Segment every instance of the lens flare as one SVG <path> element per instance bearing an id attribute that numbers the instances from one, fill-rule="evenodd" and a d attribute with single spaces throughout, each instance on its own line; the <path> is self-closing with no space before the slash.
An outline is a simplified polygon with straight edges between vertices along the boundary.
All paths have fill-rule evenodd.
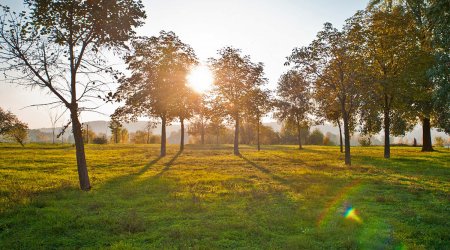
<path id="1" fill-rule="evenodd" d="M 362 220 L 361 219 L 357 214 L 356 210 L 354 208 L 350 207 L 350 209 L 349 207 L 345 213 L 344 212 L 344 217 L 347 219 L 349 219 L 359 223 L 362 223 Z"/>
<path id="2" fill-rule="evenodd" d="M 343 211 L 347 211 L 347 206 L 342 207 L 345 210 L 340 210 L 341 205 L 351 198 L 355 193 L 359 192 L 362 186 L 358 180 L 354 180 L 354 181 L 350 183 L 346 186 L 339 190 L 336 195 L 333 199 L 329 201 L 320 214 L 318 218 L 317 225 L 321 227 L 327 224 L 331 220 L 341 215 Z M 334 212 L 339 211 L 338 214 Z"/>

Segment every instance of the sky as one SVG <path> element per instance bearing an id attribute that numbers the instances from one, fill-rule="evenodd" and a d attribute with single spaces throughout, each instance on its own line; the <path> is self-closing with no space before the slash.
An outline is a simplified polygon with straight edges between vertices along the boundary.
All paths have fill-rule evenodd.
<path id="1" fill-rule="evenodd" d="M 346 19 L 350 17 L 357 11 L 366 7 L 369 0 L 201 0 L 143 0 L 147 16 L 145 25 L 137 29 L 137 34 L 141 36 L 150 36 L 157 35 L 162 30 L 175 32 L 182 41 L 190 45 L 195 51 L 201 62 L 205 63 L 208 58 L 216 56 L 217 50 L 226 46 L 232 46 L 241 49 L 243 54 L 250 55 L 252 61 L 264 63 L 266 76 L 269 80 L 269 88 L 274 89 L 280 75 L 288 69 L 284 65 L 285 59 L 291 52 L 294 47 L 305 46 L 312 41 L 325 22 L 330 22 L 336 27 L 341 28 Z M 27 107 L 27 106 L 54 100 L 46 91 L 21 87 L 9 84 L 3 81 L 0 85 L 0 107 L 14 113 L 31 128 L 50 127 L 49 109 L 45 107 Z M 98 111 L 102 113 L 83 113 L 81 117 L 82 122 L 98 120 L 109 120 L 109 114 L 113 113 L 117 105 L 105 104 L 100 107 Z M 3 3 L 17 9 L 21 6 L 19 0 L 2 0 Z M 67 113 L 64 119 L 68 119 Z"/>

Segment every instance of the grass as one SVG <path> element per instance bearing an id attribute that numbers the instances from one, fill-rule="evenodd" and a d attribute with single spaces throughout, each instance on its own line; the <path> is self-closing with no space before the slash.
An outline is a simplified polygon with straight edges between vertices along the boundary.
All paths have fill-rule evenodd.
<path id="1" fill-rule="evenodd" d="M 177 152 L 177 146 L 170 146 L 166 157 L 158 158 L 158 145 L 87 145 L 87 157 L 93 189 L 89 192 L 78 191 L 78 186 L 74 148 L 67 145 L 28 145 L 24 148 L 10 144 L 0 144 L 0 249 L 103 248 L 107 249 L 176 248 L 214 249 L 221 248 L 306 249 L 444 249 L 450 247 L 450 152 L 445 149 L 436 152 L 422 153 L 419 148 L 405 147 L 392 147 L 392 159 L 383 159 L 382 147 L 353 147 L 352 167 L 343 166 L 343 156 L 336 147 L 307 146 L 300 152 L 293 146 L 265 146 L 259 153 L 253 147 L 242 146 L 242 157 L 233 156 L 231 145 L 204 146 L 188 145 L 184 153 Z M 350 208 L 354 208 L 360 221 L 343 216 Z"/>

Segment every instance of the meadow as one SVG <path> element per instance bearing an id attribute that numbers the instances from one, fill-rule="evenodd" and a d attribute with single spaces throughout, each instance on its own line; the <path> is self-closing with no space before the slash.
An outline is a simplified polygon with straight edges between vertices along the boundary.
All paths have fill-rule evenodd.
<path id="1" fill-rule="evenodd" d="M 392 159 L 383 159 L 383 147 L 352 147 L 352 167 L 345 166 L 337 146 L 306 146 L 301 152 L 294 146 L 263 146 L 259 153 L 253 146 L 241 146 L 241 157 L 232 155 L 232 145 L 190 145 L 180 154 L 176 145 L 168 147 L 168 156 L 159 158 L 159 145 L 87 145 L 87 161 L 93 189 L 87 193 L 79 190 L 74 146 L 68 145 L 56 145 L 34 144 L 23 147 L 11 144 L 0 144 L 0 249 L 52 249 L 56 248 L 111 249 L 173 248 L 216 249 L 228 248 L 239 249 L 443 249 L 450 247 L 450 151 L 443 149 L 423 154 L 418 147 L 392 147 Z"/>

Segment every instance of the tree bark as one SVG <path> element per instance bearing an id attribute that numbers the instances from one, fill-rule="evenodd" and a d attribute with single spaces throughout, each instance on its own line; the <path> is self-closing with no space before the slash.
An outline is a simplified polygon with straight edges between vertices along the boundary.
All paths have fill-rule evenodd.
<path id="1" fill-rule="evenodd" d="M 147 132 L 147 144 L 151 143 L 150 142 L 150 130 L 148 127 Z"/>
<path id="2" fill-rule="evenodd" d="M 161 133 L 161 141 L 160 156 L 162 157 L 166 156 L 166 117 L 164 116 L 161 117 L 162 122 Z"/>
<path id="3" fill-rule="evenodd" d="M 118 128 L 114 128 L 114 143 L 117 144 L 118 142 Z"/>
<path id="4" fill-rule="evenodd" d="M 86 144 L 89 144 L 89 127 L 87 123 L 86 125 L 86 131 L 87 135 L 86 140 Z"/>
<path id="5" fill-rule="evenodd" d="M 184 129 L 185 131 L 184 123 L 184 119 L 182 118 L 180 118 L 181 128 L 180 144 L 180 151 L 183 151 L 184 149 Z"/>
<path id="6" fill-rule="evenodd" d="M 385 107 L 384 114 L 384 138 L 385 136 L 384 143 L 384 158 L 390 158 L 390 137 L 389 139 L 390 133 L 390 110 L 386 108 Z"/>
<path id="7" fill-rule="evenodd" d="M 345 154 L 345 164 L 350 166 L 351 165 L 351 161 L 350 142 L 350 134 L 348 120 L 347 114 L 344 114 L 343 118 L 344 124 L 344 128 Z"/>
<path id="8" fill-rule="evenodd" d="M 204 145 L 205 143 L 205 126 L 203 122 L 200 124 L 202 124 L 201 129 L 201 144 Z"/>
<path id="9" fill-rule="evenodd" d="M 340 148 L 340 153 L 343 153 L 343 143 L 342 132 L 341 123 L 339 119 L 337 121 L 339 130 Z"/>
<path id="10" fill-rule="evenodd" d="M 260 122 L 258 118 L 257 127 L 257 150 L 260 151 Z"/>
<path id="11" fill-rule="evenodd" d="M 297 149 L 301 150 L 302 149 L 301 136 L 301 125 L 299 124 L 297 124 L 298 134 L 298 144 L 299 148 Z"/>
<path id="12" fill-rule="evenodd" d="M 217 129 L 216 138 L 216 144 L 219 144 L 220 128 Z"/>
<path id="13" fill-rule="evenodd" d="M 234 155 L 240 155 L 239 148 L 239 116 L 237 113 L 235 116 L 235 128 L 234 145 Z"/>
<path id="14" fill-rule="evenodd" d="M 91 187 L 89 179 L 86 161 L 85 154 L 81 124 L 78 119 L 77 110 L 71 110 L 72 128 L 75 142 L 76 150 L 76 154 L 78 173 L 79 176 L 80 188 L 85 191 L 89 191 Z"/>
<path id="15" fill-rule="evenodd" d="M 350 142 L 350 138 L 349 119 L 349 115 L 347 112 L 345 104 L 346 102 L 345 97 L 340 100 L 341 105 L 341 109 L 342 117 L 344 125 L 344 137 L 345 165 L 351 166 L 351 161 Z"/>
<path id="16" fill-rule="evenodd" d="M 423 137 L 422 152 L 430 152 L 434 151 L 434 150 L 432 146 L 431 133 L 431 129 L 430 118 L 424 117 L 422 120 L 423 133 Z"/>

